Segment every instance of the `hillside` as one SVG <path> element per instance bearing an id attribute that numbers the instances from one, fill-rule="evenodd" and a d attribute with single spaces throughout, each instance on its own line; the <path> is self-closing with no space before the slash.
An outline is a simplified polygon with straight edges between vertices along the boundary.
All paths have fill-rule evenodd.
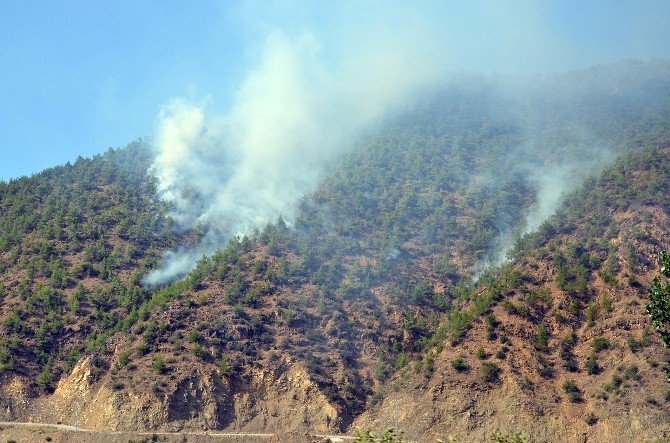
<path id="1" fill-rule="evenodd" d="M 453 78 L 438 91 L 425 91 L 407 112 L 390 120 L 329 169 L 317 190 L 301 200 L 294 219 L 275 221 L 243 238 L 235 238 L 210 257 L 203 257 L 188 277 L 160 288 L 141 288 L 141 278 L 161 262 L 161 253 L 197 242 L 201 232 L 180 230 L 170 216 L 170 202 L 159 202 L 149 170 L 152 152 L 146 141 L 0 185 L 0 319 L 0 404 L 6 419 L 72 423 L 83 427 L 118 430 L 184 429 L 347 431 L 353 425 L 382 427 L 393 422 L 396 412 L 400 427 L 418 439 L 451 434 L 478 439 L 497 431 L 523 431 L 540 439 L 555 435 L 584 436 L 597 441 L 659 437 L 668 421 L 663 371 L 670 362 L 645 317 L 646 288 L 657 271 L 656 257 L 668 244 L 670 156 L 670 69 L 665 62 L 631 62 L 535 79 Z M 553 217 L 532 230 L 544 207 L 552 209 L 552 187 L 569 194 Z M 497 270 L 485 265 L 506 263 L 499 258 L 516 239 L 511 262 Z"/>
<path id="2" fill-rule="evenodd" d="M 635 441 L 665 437 L 670 390 L 663 374 L 670 368 L 670 353 L 663 348 L 646 315 L 647 289 L 658 270 L 658 254 L 670 246 L 667 187 L 670 170 L 670 148 L 648 149 L 627 156 L 571 196 L 561 210 L 536 233 L 521 239 L 515 252 L 518 258 L 496 275 L 490 276 L 461 300 L 461 309 L 439 328 L 421 363 L 395 376 L 383 402 L 359 419 L 361 423 L 388 424 L 398 401 L 399 425 L 413 435 L 469 435 L 479 441 L 497 431 L 509 432 L 519 430 L 540 441 L 560 436 L 567 441 Z"/>

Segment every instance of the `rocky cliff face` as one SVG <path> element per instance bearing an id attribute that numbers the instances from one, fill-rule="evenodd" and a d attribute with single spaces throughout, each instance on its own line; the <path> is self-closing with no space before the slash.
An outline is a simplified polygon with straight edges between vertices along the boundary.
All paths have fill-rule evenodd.
<path id="1" fill-rule="evenodd" d="M 216 372 L 202 372 L 198 370 L 174 383 L 176 388 L 159 396 L 146 392 L 136 392 L 127 389 L 115 390 L 105 378 L 95 381 L 90 357 L 86 357 L 79 362 L 68 376 L 62 378 L 52 395 L 34 397 L 18 377 L 3 386 L 2 406 L 7 420 L 70 424 L 89 429 L 119 431 L 144 429 L 172 431 L 217 429 L 244 432 L 255 432 L 272 430 L 330 432 L 339 424 L 338 411 L 319 390 L 303 368 L 288 361 L 282 362 L 272 370 L 255 372 L 247 383 L 233 383 L 226 377 Z"/>

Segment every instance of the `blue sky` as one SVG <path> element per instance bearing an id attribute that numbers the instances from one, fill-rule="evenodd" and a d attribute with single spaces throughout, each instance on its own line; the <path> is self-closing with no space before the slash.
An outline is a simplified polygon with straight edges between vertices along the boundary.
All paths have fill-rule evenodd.
<path id="1" fill-rule="evenodd" d="M 450 69 L 513 72 L 547 72 L 630 58 L 670 57 L 670 1 L 553 1 L 425 2 L 359 1 L 328 2 L 210 1 L 44 1 L 4 0 L 0 5 L 0 180 L 5 180 L 106 150 L 154 133 L 160 107 L 177 97 L 208 102 L 210 108 L 223 113 L 230 106 L 241 82 L 256 63 L 267 34 L 278 31 L 290 35 L 309 32 L 320 46 L 327 66 L 368 45 L 374 46 L 385 35 L 400 34 L 407 28 L 427 34 L 422 38 L 437 41 Z"/>

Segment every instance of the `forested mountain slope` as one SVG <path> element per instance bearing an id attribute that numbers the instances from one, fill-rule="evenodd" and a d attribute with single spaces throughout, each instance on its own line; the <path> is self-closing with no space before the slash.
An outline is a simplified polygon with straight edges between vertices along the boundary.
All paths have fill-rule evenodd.
<path id="1" fill-rule="evenodd" d="M 93 349 L 98 335 L 122 329 L 119 320 L 127 316 L 117 308 L 131 307 L 141 302 L 146 293 L 137 285 L 144 270 L 154 265 L 158 257 L 158 251 L 172 245 L 174 240 L 163 217 L 164 205 L 155 199 L 153 185 L 145 173 L 149 163 L 149 153 L 141 141 L 120 150 L 110 150 L 104 155 L 89 160 L 80 158 L 75 163 L 50 169 L 29 178 L 22 178 L 0 186 L 0 239 L 2 279 L 1 284 L 3 335 L 1 348 L 3 372 L 32 376 L 41 375 L 36 381 L 44 388 L 48 388 L 61 369 L 69 371 L 85 349 Z"/>
<path id="2" fill-rule="evenodd" d="M 400 426 L 413 435 L 468 435 L 481 440 L 497 431 L 522 431 L 534 440 L 577 440 L 587 437 L 595 441 L 634 441 L 666 437 L 670 391 L 664 375 L 670 367 L 670 354 L 661 344 L 646 315 L 648 288 L 658 269 L 658 254 L 669 247 L 670 209 L 668 198 L 670 171 L 670 147 L 646 149 L 623 157 L 615 165 L 571 195 L 559 212 L 538 231 L 517 242 L 516 261 L 494 275 L 487 276 L 458 301 L 458 306 L 438 328 L 420 363 L 397 374 L 386 393 L 387 399 L 360 419 L 361 423 L 386 424 L 392 411 L 400 404 Z"/>
<path id="3" fill-rule="evenodd" d="M 398 397 L 401 426 L 417 437 L 449 433 L 479 437 L 497 430 L 518 430 L 544 436 L 568 430 L 606 439 L 627 428 L 630 435 L 656 435 L 667 421 L 665 414 L 664 356 L 644 314 L 646 287 L 655 271 L 655 254 L 667 244 L 670 107 L 670 70 L 664 61 L 628 62 L 560 75 L 520 79 L 461 76 L 448 81 L 439 91 L 425 91 L 406 111 L 363 140 L 346 158 L 330 166 L 318 190 L 304 198 L 289 226 L 282 218 L 202 259 L 187 278 L 154 290 L 140 287 L 141 277 L 160 262 L 161 252 L 196 242 L 200 233 L 176 231 L 169 215 L 169 203 L 158 201 L 148 169 L 152 154 L 144 142 L 0 185 L 1 312 L 0 345 L 0 403 L 7 418 L 77 422 L 80 426 L 117 429 L 206 428 L 254 430 L 347 430 L 352 423 L 389 425 Z M 484 273 L 487 264 L 499 263 L 518 236 L 510 265 Z M 561 193 L 570 193 L 553 218 L 540 224 L 559 204 Z M 590 426 L 583 421 L 592 411 L 597 421 Z"/>

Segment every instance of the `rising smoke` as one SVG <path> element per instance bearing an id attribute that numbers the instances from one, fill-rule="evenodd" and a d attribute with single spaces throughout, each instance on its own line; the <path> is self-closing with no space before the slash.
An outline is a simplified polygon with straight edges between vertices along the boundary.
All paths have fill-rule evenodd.
<path id="1" fill-rule="evenodd" d="M 247 234 L 281 215 L 291 224 L 297 199 L 315 189 L 324 163 L 353 148 L 355 140 L 384 120 L 407 107 L 409 98 L 419 89 L 426 89 L 442 80 L 446 72 L 468 69 L 513 72 L 565 68 L 558 64 L 583 62 L 561 36 L 546 32 L 546 21 L 554 9 L 530 2 L 523 8 L 506 8 L 494 2 L 475 2 L 471 9 L 447 2 L 422 2 L 420 8 L 397 2 L 343 2 L 326 8 L 325 21 L 301 23 L 298 17 L 313 15 L 305 5 L 249 3 L 249 13 L 260 25 L 263 43 L 235 94 L 227 111 L 214 113 L 212 103 L 176 98 L 162 108 L 154 141 L 155 158 L 150 171 L 157 179 L 159 196 L 173 205 L 171 215 L 180 229 L 197 231 L 203 235 L 198 244 L 165 253 L 162 266 L 145 277 L 145 286 L 161 285 L 186 274 L 201 256 L 212 253 L 233 236 Z M 592 172 L 602 159 L 596 155 L 575 163 L 554 161 L 545 164 L 534 159 L 526 174 L 537 190 L 536 201 L 521 224 L 501 220 L 500 231 L 485 259 L 474 270 L 476 276 L 488 267 L 502 264 L 516 237 L 537 228 L 558 206 L 562 197 Z M 288 17 L 293 26 L 274 25 L 278 17 Z"/>
<path id="2" fill-rule="evenodd" d="M 535 203 L 528 208 L 520 224 L 513 226 L 502 222 L 498 234 L 493 240 L 484 258 L 474 266 L 472 279 L 475 283 L 487 269 L 504 265 L 509 259 L 509 253 L 514 248 L 517 238 L 535 231 L 554 214 L 566 196 L 577 188 L 589 177 L 600 171 L 617 157 L 615 152 L 602 142 L 595 141 L 590 137 L 584 136 L 578 133 L 572 135 L 582 139 L 578 145 L 558 147 L 564 154 L 564 159 L 545 164 L 520 162 L 517 167 L 517 171 L 525 175 L 535 191 Z M 523 158 L 523 152 L 528 152 L 527 148 L 514 150 L 512 155 Z"/>
<path id="3" fill-rule="evenodd" d="M 147 275 L 143 283 L 148 286 L 160 285 L 183 275 L 193 268 L 197 259 L 212 252 L 233 236 L 246 234 L 281 215 L 291 223 L 295 201 L 316 186 L 323 164 L 350 148 L 356 136 L 393 112 L 401 109 L 412 92 L 433 82 L 440 76 L 441 68 L 438 58 L 429 56 L 430 41 L 404 38 L 379 40 L 365 51 L 351 50 L 356 57 L 335 64 L 322 55 L 325 50 L 312 34 L 305 32 L 293 39 L 280 32 L 273 32 L 267 38 L 258 64 L 248 75 L 239 89 L 230 112 L 222 116 L 208 116 L 206 106 L 188 103 L 182 99 L 175 100 L 161 109 L 154 146 L 155 158 L 150 173 L 157 177 L 159 196 L 172 204 L 172 217 L 181 229 L 198 229 L 204 235 L 198 246 L 165 253 L 163 266 Z"/>

